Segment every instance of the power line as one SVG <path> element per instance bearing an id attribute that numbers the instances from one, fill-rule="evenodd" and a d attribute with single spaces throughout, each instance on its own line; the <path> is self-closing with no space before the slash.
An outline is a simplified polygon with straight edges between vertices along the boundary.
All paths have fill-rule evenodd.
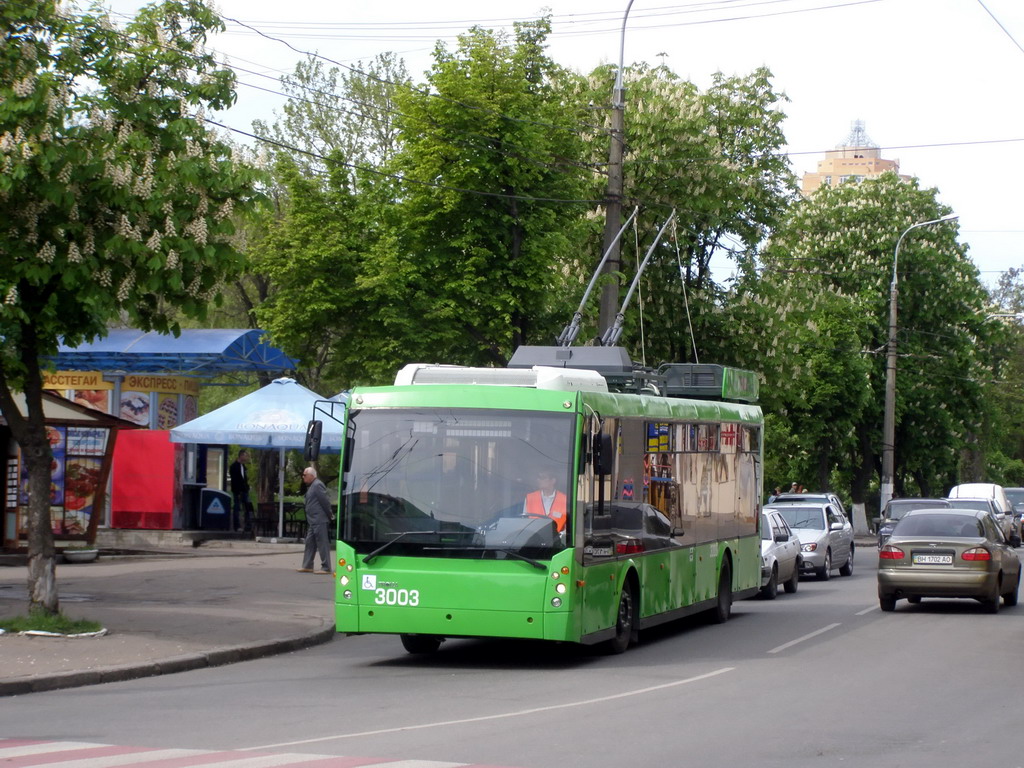
<path id="1" fill-rule="evenodd" d="M 1024 48 L 1013 36 L 1002 23 L 985 4 L 982 0 L 978 0 L 979 5 L 983 8 L 1019 50 L 1024 54 Z"/>
<path id="2" fill-rule="evenodd" d="M 432 182 L 427 182 L 409 178 L 403 175 L 387 173 L 373 168 L 339 160 L 333 160 L 315 152 L 299 148 L 281 141 L 230 126 L 213 120 L 208 117 L 203 117 L 204 122 L 258 141 L 330 163 L 340 164 L 348 168 L 384 178 L 388 178 L 404 184 L 409 184 L 487 197 L 521 200 L 531 202 L 542 202 L 599 205 L 603 204 L 603 200 L 553 198 L 475 190 Z"/>
<path id="3" fill-rule="evenodd" d="M 343 68 L 383 84 L 406 88 L 428 98 L 435 98 L 474 111 L 478 111 L 496 116 L 509 121 L 538 126 L 583 135 L 604 128 L 597 126 L 581 126 L 577 129 L 570 128 L 544 122 L 513 117 L 491 109 L 470 104 L 438 94 L 427 91 L 405 83 L 397 83 L 363 71 L 359 69 L 322 55 L 297 48 L 286 40 L 272 36 L 252 26 L 225 16 L 224 19 L 248 28 L 262 37 L 282 44 L 296 52 L 312 58 L 316 58 Z"/>

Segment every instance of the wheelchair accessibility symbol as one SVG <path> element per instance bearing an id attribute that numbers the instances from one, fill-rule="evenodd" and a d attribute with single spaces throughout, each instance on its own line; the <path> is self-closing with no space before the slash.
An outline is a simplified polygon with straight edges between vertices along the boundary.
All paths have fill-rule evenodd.
<path id="1" fill-rule="evenodd" d="M 377 581 L 376 579 L 376 575 L 370 574 L 364 574 L 362 580 L 362 589 L 367 590 L 375 590 Z"/>

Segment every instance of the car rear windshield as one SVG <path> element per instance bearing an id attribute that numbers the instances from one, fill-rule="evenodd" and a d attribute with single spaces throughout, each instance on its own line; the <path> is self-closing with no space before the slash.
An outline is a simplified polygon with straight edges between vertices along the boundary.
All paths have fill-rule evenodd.
<path id="1" fill-rule="evenodd" d="M 899 521 L 894 530 L 893 536 L 909 536 L 955 538 L 959 537 L 974 538 L 984 535 L 980 521 L 975 516 L 948 514 L 925 514 L 908 515 Z"/>
<path id="2" fill-rule="evenodd" d="M 820 507 L 780 506 L 774 510 L 782 516 L 791 528 L 825 530 L 824 515 Z"/>
<path id="3" fill-rule="evenodd" d="M 953 505 L 943 500 L 921 500 L 910 500 L 894 501 L 890 503 L 887 512 L 886 517 L 891 520 L 898 520 L 903 518 L 909 511 L 917 509 L 938 508 L 947 508 Z"/>

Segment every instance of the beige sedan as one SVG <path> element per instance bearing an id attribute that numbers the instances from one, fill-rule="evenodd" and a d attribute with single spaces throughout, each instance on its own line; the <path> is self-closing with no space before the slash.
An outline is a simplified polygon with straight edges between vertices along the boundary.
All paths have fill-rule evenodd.
<path id="1" fill-rule="evenodd" d="M 878 591 L 880 606 L 883 611 L 894 611 L 897 600 L 905 598 L 913 605 L 923 598 L 972 598 L 981 602 L 989 613 L 997 613 L 1002 602 L 1009 606 L 1017 605 L 1021 566 L 1019 556 L 1007 543 L 990 514 L 980 510 L 951 508 L 911 510 L 898 522 L 889 539 L 879 552 Z"/>

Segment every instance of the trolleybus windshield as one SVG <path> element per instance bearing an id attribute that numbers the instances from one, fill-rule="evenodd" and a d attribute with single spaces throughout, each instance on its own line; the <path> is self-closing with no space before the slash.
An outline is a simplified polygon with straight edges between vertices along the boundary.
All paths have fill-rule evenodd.
<path id="1" fill-rule="evenodd" d="M 350 435 L 341 502 L 340 537 L 366 558 L 394 555 L 429 557 L 547 559 L 571 541 L 571 467 L 576 422 L 572 414 L 509 410 L 417 408 L 352 410 L 349 415 Z"/>

